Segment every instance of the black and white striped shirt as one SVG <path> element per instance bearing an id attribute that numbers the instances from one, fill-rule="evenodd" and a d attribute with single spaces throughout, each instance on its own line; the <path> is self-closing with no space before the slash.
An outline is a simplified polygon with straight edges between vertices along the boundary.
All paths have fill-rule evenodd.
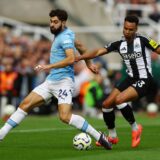
<path id="1" fill-rule="evenodd" d="M 146 37 L 139 34 L 136 34 L 136 35 L 133 41 L 129 43 L 126 41 L 124 37 L 122 37 L 122 39 L 118 41 L 113 42 L 108 45 L 105 46 L 106 49 L 107 47 L 108 52 L 117 51 L 121 56 L 127 68 L 127 72 L 130 77 L 137 79 L 147 78 L 151 76 L 152 75 L 151 60 L 151 50 L 154 51 L 159 47 L 160 47 L 160 45 L 152 39 L 150 38 L 146 38 Z"/>

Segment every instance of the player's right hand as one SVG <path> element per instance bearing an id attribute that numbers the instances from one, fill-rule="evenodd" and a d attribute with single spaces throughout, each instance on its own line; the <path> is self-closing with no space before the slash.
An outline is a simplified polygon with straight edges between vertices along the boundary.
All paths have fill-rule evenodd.
<path id="1" fill-rule="evenodd" d="M 50 69 L 50 65 L 38 65 L 33 69 L 36 71 L 40 71 L 49 70 Z"/>

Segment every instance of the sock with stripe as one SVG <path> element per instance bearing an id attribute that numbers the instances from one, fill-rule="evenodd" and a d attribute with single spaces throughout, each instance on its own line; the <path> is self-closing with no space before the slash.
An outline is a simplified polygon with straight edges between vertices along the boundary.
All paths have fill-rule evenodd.
<path id="1" fill-rule="evenodd" d="M 123 104 L 117 105 L 118 110 L 119 108 L 123 116 L 128 122 L 131 126 L 132 130 L 137 130 L 138 128 L 138 126 L 135 120 L 135 118 L 133 112 L 133 111 L 130 105 L 126 103 L 121 103 Z"/>
<path id="2" fill-rule="evenodd" d="M 115 113 L 113 108 L 108 109 L 104 108 L 102 108 L 103 114 L 103 118 L 106 125 L 108 129 L 109 133 L 109 137 L 117 137 L 117 135 L 115 127 Z"/>
<path id="3" fill-rule="evenodd" d="M 19 107 L 11 116 L 0 130 L 0 140 L 2 140 L 9 132 L 12 128 L 15 128 L 26 116 L 28 114 L 21 109 Z"/>
<path id="4" fill-rule="evenodd" d="M 94 140 L 97 140 L 98 141 L 100 137 L 100 133 L 89 124 L 83 117 L 78 115 L 72 114 L 69 124 L 79 129 L 83 132 L 84 132 L 88 133 L 96 139 Z"/>

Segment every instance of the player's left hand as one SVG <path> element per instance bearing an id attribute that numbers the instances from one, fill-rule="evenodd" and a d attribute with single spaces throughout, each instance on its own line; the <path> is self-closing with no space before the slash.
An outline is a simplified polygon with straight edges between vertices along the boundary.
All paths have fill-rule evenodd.
<path id="1" fill-rule="evenodd" d="M 39 71 L 49 70 L 50 68 L 50 66 L 48 65 L 37 65 L 34 69 L 34 70 Z"/>
<path id="2" fill-rule="evenodd" d="M 98 74 L 99 73 L 99 69 L 98 69 L 97 65 L 96 65 L 92 63 L 88 64 L 87 66 L 93 73 Z"/>

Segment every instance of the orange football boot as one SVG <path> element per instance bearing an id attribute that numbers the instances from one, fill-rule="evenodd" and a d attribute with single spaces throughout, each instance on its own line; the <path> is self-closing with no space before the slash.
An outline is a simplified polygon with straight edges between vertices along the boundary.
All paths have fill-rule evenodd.
<path id="1" fill-rule="evenodd" d="M 139 124 L 138 126 L 138 130 L 132 131 L 132 145 L 130 145 L 134 148 L 137 147 L 140 143 L 142 131 L 142 125 Z"/>

